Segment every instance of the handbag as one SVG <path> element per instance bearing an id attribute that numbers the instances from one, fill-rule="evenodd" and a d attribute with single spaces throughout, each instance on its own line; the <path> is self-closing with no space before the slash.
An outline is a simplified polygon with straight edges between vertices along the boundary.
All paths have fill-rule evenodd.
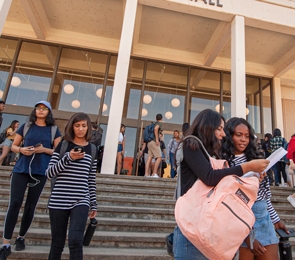
<path id="1" fill-rule="evenodd" d="M 166 161 L 162 161 L 162 169 L 163 169 L 167 168 L 167 164 Z"/>
<path id="2" fill-rule="evenodd" d="M 185 237 L 195 246 L 209 259 L 231 260 L 242 243 L 244 239 L 248 236 L 255 222 L 255 217 L 251 209 L 252 205 L 256 201 L 259 184 L 258 178 L 255 177 L 241 178 L 235 175 L 230 175 L 225 177 L 214 187 L 207 186 L 201 180 L 197 180 L 187 193 L 177 199 L 175 210 L 175 218 L 178 226 Z M 224 168 L 226 164 L 226 160 L 218 160 L 210 157 L 199 138 L 198 140 L 203 150 L 210 160 L 213 169 L 219 169 Z M 179 179 L 178 185 L 181 183 Z"/>

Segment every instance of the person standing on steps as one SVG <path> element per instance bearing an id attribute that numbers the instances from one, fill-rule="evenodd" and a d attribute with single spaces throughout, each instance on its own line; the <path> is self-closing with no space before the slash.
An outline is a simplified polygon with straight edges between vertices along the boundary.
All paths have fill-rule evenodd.
<path id="1" fill-rule="evenodd" d="M 117 175 L 120 175 L 123 165 L 123 160 L 125 149 L 125 125 L 123 124 L 121 124 L 121 126 L 118 139 L 118 143 L 117 158 Z"/>
<path id="2" fill-rule="evenodd" d="M 173 178 L 176 176 L 176 172 L 175 159 L 174 160 L 175 154 L 175 150 L 176 150 L 178 145 L 180 141 L 180 135 L 178 130 L 175 130 L 173 134 L 173 138 L 169 141 L 168 148 L 168 159 L 170 162 L 170 177 Z"/>
<path id="3" fill-rule="evenodd" d="M 41 101 L 36 103 L 35 107 L 29 117 L 29 124 L 27 123 L 18 128 L 11 148 L 14 153 L 21 153 L 11 173 L 10 197 L 8 209 L 5 219 L 3 237 L 3 244 L 0 250 L 0 260 L 5 260 L 11 253 L 10 241 L 18 218 L 20 208 L 23 202 L 26 189 L 28 188 L 28 191 L 20 227 L 19 234 L 15 242 L 15 251 L 21 251 L 25 249 L 25 236 L 32 222 L 34 215 L 37 203 L 45 185 L 47 178 L 44 174 L 49 162 L 54 149 L 61 140 L 61 135 L 55 124 L 50 103 L 46 101 Z M 21 146 L 22 141 L 24 146 Z M 23 131 L 27 129 L 27 132 Z M 28 130 L 26 127 L 29 126 Z"/>
<path id="4" fill-rule="evenodd" d="M 155 138 L 151 141 L 147 143 L 148 149 L 148 159 L 146 163 L 146 168 L 145 175 L 146 177 L 150 176 L 149 174 L 148 172 L 152 159 L 155 158 L 155 162 L 152 175 L 151 176 L 152 177 L 160 178 L 159 177 L 157 173 L 157 170 L 162 160 L 161 149 L 160 147 L 159 134 L 161 130 L 162 126 L 162 118 L 163 118 L 162 114 L 157 114 L 156 117 L 156 122 L 154 125 L 154 134 Z"/>
<path id="5" fill-rule="evenodd" d="M 289 159 L 290 163 L 290 167 L 295 173 L 295 134 L 293 134 L 289 142 L 288 148 L 288 152 L 286 156 Z M 288 196 L 287 199 L 294 208 L 295 208 L 295 193 L 292 193 L 294 194 Z"/>
<path id="6" fill-rule="evenodd" d="M 250 239 L 250 234 L 243 242 L 239 250 L 239 260 L 278 260 L 278 239 L 276 235 L 275 229 L 283 229 L 288 232 L 286 227 L 280 219 L 279 216 L 273 207 L 270 199 L 271 197 L 271 191 L 267 174 L 264 179 L 260 182 L 257 197 L 257 199 L 253 205 L 252 210 L 255 216 L 256 220 L 253 228 L 255 237 L 252 243 Z M 260 154 L 255 141 L 254 131 L 251 125 L 243 118 L 233 117 L 226 122 L 224 130 L 226 134 L 225 138 L 222 139 L 222 157 L 228 161 L 231 168 L 264 156 Z"/>
<path id="7" fill-rule="evenodd" d="M 284 160 L 284 157 L 282 157 L 273 167 L 274 172 L 275 176 L 275 186 L 281 186 L 281 177 L 283 177 L 285 183 L 287 183 L 287 175 L 285 170 L 286 166 L 286 164 Z M 286 143 L 287 143 L 284 137 L 281 136 L 281 132 L 280 129 L 276 128 L 273 133 L 273 137 L 270 142 L 270 149 L 272 153 L 274 152 L 281 147 L 283 147 L 283 149 Z"/>

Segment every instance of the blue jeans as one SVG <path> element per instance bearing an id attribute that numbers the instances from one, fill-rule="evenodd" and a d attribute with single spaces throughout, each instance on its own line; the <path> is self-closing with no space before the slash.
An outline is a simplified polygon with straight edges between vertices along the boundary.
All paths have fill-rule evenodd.
<path id="1" fill-rule="evenodd" d="M 281 183 L 281 176 L 283 176 L 284 182 L 287 183 L 287 176 L 285 170 L 285 166 L 286 166 L 285 162 L 282 162 L 280 161 L 276 163 L 273 167 L 275 178 L 276 183 L 279 184 Z"/>
<path id="2" fill-rule="evenodd" d="M 174 259 L 179 260 L 209 260 L 188 240 L 181 232 L 177 225 L 174 230 L 173 249 L 174 255 Z"/>
<path id="3" fill-rule="evenodd" d="M 174 168 L 175 168 L 175 164 L 174 155 L 175 157 L 174 153 L 171 153 L 170 151 L 169 156 L 171 169 L 170 170 L 170 174 L 171 178 L 174 178 L 176 176 L 176 172 Z"/>
<path id="4" fill-rule="evenodd" d="M 279 241 L 276 235 L 275 229 L 270 217 L 270 215 L 267 209 L 267 204 L 266 200 L 261 200 L 263 201 L 257 201 L 253 204 L 252 209 L 256 219 L 254 224 L 255 234 L 255 239 L 257 239 L 263 246 L 274 245 L 272 244 L 277 244 Z M 242 247 L 247 247 L 247 243 L 243 242 Z"/>
<path id="5" fill-rule="evenodd" d="M 61 259 L 62 252 L 65 244 L 67 231 L 68 221 L 70 217 L 70 222 L 68 236 L 68 242 L 70 253 L 70 260 L 83 260 L 83 237 L 88 216 L 89 206 L 77 206 L 69 210 L 49 209 L 50 220 L 52 241 L 49 255 L 48 260 L 57 260 Z"/>

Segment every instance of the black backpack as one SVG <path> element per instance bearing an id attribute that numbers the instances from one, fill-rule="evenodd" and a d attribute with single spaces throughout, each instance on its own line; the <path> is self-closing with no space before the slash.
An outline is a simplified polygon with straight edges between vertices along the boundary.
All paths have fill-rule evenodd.
<path id="1" fill-rule="evenodd" d="M 90 141 L 93 144 L 97 147 L 100 146 L 102 137 L 102 133 L 101 132 L 96 130 L 92 130 L 92 137 Z"/>
<path id="2" fill-rule="evenodd" d="M 153 123 L 147 126 L 146 127 L 144 130 L 144 142 L 147 143 L 155 139 L 154 130 L 155 124 Z"/>

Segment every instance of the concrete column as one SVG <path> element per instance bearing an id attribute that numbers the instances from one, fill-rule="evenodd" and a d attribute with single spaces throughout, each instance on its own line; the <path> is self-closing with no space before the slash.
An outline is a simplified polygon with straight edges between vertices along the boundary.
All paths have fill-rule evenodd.
<path id="1" fill-rule="evenodd" d="M 246 78 L 245 69 L 245 30 L 244 17 L 239 16 L 235 16 L 231 24 L 231 117 L 239 117 L 246 118 L 246 81 L 245 76 Z"/>
<path id="2" fill-rule="evenodd" d="M 110 110 L 107 130 L 105 142 L 104 155 L 102 164 L 101 173 L 106 174 L 114 174 L 117 152 L 118 143 L 118 139 L 120 128 L 123 110 L 127 80 L 131 51 L 134 30 L 136 14 L 137 4 L 138 0 L 127 0 L 125 8 L 123 24 L 121 35 L 118 57 L 116 68 L 114 84 Z"/>
<path id="3" fill-rule="evenodd" d="M 8 13 L 12 2 L 12 0 L 0 0 L 0 34 L 1 36 L 2 32 L 5 22 L 7 18 Z"/>
<path id="4" fill-rule="evenodd" d="M 273 80 L 273 88 L 274 106 L 274 120 L 275 120 L 274 124 L 275 128 L 279 128 L 281 130 L 283 137 L 284 135 L 284 129 L 283 118 L 282 103 L 281 86 L 279 77 L 274 77 Z"/>

